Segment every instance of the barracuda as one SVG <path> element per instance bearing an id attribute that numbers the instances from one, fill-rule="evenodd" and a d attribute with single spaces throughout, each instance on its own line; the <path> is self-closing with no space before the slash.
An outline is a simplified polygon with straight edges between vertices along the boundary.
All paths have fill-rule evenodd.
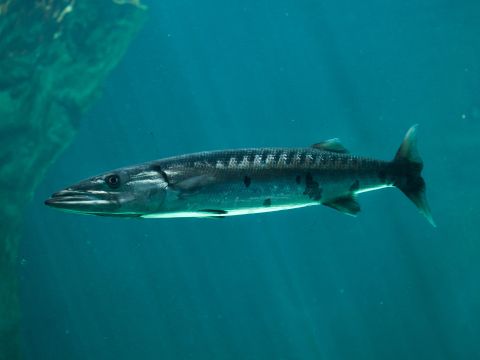
<path id="1" fill-rule="evenodd" d="M 435 226 L 425 195 L 425 183 L 421 175 L 423 164 L 416 147 L 416 126 L 412 126 L 407 133 L 393 161 L 384 161 L 351 155 L 336 138 L 304 148 L 257 148 L 203 152 L 163 159 L 111 171 L 80 182 L 52 195 L 44 204 L 66 211 L 90 215 L 150 218 L 201 217 L 222 217 L 285 210 L 321 204 L 350 215 L 355 215 L 361 210 L 356 198 L 359 193 L 390 187 L 397 187 L 411 200 L 431 224 Z"/>

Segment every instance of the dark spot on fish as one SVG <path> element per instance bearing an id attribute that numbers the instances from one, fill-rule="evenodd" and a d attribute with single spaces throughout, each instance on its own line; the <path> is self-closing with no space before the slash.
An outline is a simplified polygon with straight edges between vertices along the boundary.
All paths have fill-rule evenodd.
<path id="1" fill-rule="evenodd" d="M 301 176 L 299 175 L 297 175 L 295 180 L 297 184 L 300 184 L 301 182 Z"/>
<path id="2" fill-rule="evenodd" d="M 249 188 L 248 187 L 250 186 L 251 182 L 251 178 L 249 176 L 245 176 L 243 181 L 245 185 L 245 187 Z"/>
<path id="3" fill-rule="evenodd" d="M 357 178 L 352 184 L 349 189 L 351 192 L 355 192 L 355 191 L 359 190 L 360 186 L 359 181 Z"/>
<path id="4" fill-rule="evenodd" d="M 267 207 L 271 206 L 272 202 L 270 198 L 266 199 L 265 199 L 263 203 L 263 206 Z"/>
<path id="5" fill-rule="evenodd" d="M 305 184 L 306 184 L 304 193 L 303 194 L 308 196 L 309 198 L 313 200 L 318 201 L 321 199 L 322 193 L 323 190 L 320 187 L 318 182 L 314 180 L 312 175 L 310 174 L 312 173 L 307 173 L 305 179 Z"/>
<path id="6" fill-rule="evenodd" d="M 228 213 L 227 211 L 218 209 L 203 209 L 198 211 L 208 213 L 219 215 L 223 215 Z"/>
<path id="7" fill-rule="evenodd" d="M 385 170 L 379 170 L 377 174 L 380 181 L 385 182 L 386 182 L 386 174 Z"/>
<path id="8" fill-rule="evenodd" d="M 312 177 L 311 173 L 307 173 L 306 176 L 306 183 L 309 184 L 313 182 L 313 175 Z"/>

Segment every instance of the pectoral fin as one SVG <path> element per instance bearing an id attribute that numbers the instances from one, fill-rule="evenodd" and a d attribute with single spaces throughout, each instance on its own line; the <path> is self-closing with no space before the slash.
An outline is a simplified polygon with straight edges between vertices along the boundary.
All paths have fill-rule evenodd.
<path id="1" fill-rule="evenodd" d="M 324 202 L 323 205 L 330 207 L 348 215 L 355 216 L 360 210 L 360 206 L 358 202 L 354 196 L 345 196 L 326 202 Z"/>
<path id="2" fill-rule="evenodd" d="M 214 215 L 224 215 L 228 213 L 226 210 L 212 209 L 203 209 L 199 211 L 201 212 L 208 213 Z"/>
<path id="3" fill-rule="evenodd" d="M 185 191 L 194 191 L 202 187 L 210 184 L 214 182 L 215 181 L 215 177 L 208 175 L 197 175 L 199 176 L 195 176 L 187 178 L 179 182 L 173 184 L 173 186 L 176 190 Z"/>
<path id="4" fill-rule="evenodd" d="M 169 189 L 180 199 L 185 199 L 195 195 L 199 193 L 202 188 L 211 184 L 215 182 L 216 178 L 210 175 L 198 175 L 196 176 L 188 177 L 176 182 L 169 182 Z"/>
<path id="5" fill-rule="evenodd" d="M 212 215 L 207 217 L 210 219 L 221 219 L 225 218 L 225 215 L 229 213 L 228 212 L 224 210 L 216 209 L 203 209 L 199 211 L 203 213 L 211 214 Z"/>

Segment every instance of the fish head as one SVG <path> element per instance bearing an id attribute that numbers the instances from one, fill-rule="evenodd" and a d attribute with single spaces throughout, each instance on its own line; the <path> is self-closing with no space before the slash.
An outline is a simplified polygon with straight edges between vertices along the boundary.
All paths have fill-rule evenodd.
<path id="1" fill-rule="evenodd" d="M 137 217 L 161 210 L 165 200 L 168 184 L 165 174 L 157 165 L 140 165 L 114 170 L 86 179 L 55 193 L 45 201 L 46 205 L 65 211 L 92 215 L 126 217 Z"/>

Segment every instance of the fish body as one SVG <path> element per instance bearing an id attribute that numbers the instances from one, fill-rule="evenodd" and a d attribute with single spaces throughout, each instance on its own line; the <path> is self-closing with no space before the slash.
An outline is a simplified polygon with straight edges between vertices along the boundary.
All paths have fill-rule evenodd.
<path id="1" fill-rule="evenodd" d="M 430 223 L 434 224 L 425 196 L 425 183 L 420 175 L 423 165 L 416 149 L 416 127 L 411 127 L 393 161 L 385 161 L 352 155 L 335 138 L 304 148 L 254 148 L 203 152 L 162 159 L 111 171 L 88 179 L 54 194 L 45 203 L 63 210 L 94 215 L 153 218 L 194 217 L 222 217 L 284 210 L 322 204 L 350 215 L 356 215 L 360 210 L 357 194 L 387 187 L 397 187 L 409 197 Z"/>
<path id="2" fill-rule="evenodd" d="M 385 162 L 312 148 L 255 148 L 199 153 L 162 160 L 146 165 L 156 167 L 165 173 L 163 177 L 172 191 L 161 212 L 144 216 L 147 217 L 198 216 L 227 216 L 280 210 L 322 204 L 332 204 L 339 198 L 350 197 L 360 192 L 376 188 L 387 186 L 386 182 L 378 177 L 378 173 L 388 166 Z"/>

